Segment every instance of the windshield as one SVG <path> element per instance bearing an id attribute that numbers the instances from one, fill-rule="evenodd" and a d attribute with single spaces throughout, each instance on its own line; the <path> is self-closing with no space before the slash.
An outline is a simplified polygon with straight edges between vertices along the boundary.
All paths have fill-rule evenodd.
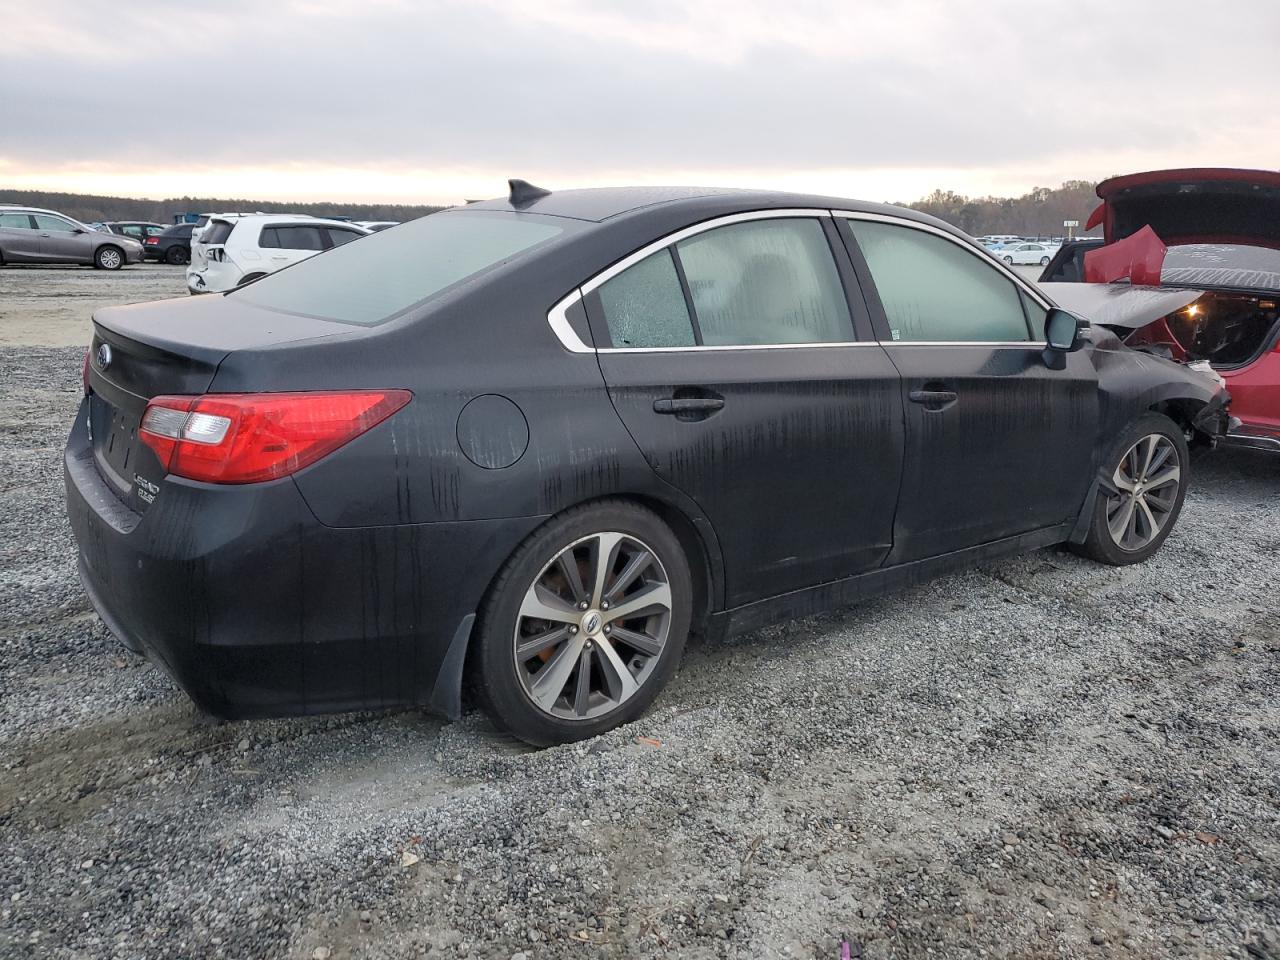
<path id="1" fill-rule="evenodd" d="M 256 305 L 302 315 L 362 325 L 381 323 L 427 300 L 456 283 L 503 262 L 562 233 L 571 223 L 527 215 L 484 212 L 446 212 L 426 216 L 386 231 L 374 233 L 266 277 L 231 294 Z"/>

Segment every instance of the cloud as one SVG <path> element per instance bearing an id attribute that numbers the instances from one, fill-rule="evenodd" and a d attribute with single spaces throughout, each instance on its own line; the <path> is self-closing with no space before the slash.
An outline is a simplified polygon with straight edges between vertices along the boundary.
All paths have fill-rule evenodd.
<path id="1" fill-rule="evenodd" d="M 0 175 L 9 180 L 56 179 L 230 172 L 303 175 L 352 188 L 361 176 L 390 185 L 433 175 L 463 187 L 503 175 L 536 175 L 566 183 L 694 177 L 703 182 L 772 182 L 865 174 L 887 185 L 892 171 L 957 177 L 954 182 L 919 181 L 917 190 L 985 183 L 1044 183 L 1054 176 L 1101 176 L 1145 164 L 1271 165 L 1280 147 L 1280 128 L 1267 81 L 1271 39 L 1280 34 L 1280 6 L 1269 0 L 1219 2 L 1210 18 L 1191 0 L 1079 1 L 1068 8 L 935 0 L 894 3 L 667 1 L 611 5 L 569 0 L 416 3 L 398 0 L 305 0 L 269 5 L 233 0 L 214 5 L 89 7 L 69 0 L 48 0 L 4 13 L 8 33 L 19 38 L 0 63 Z"/>

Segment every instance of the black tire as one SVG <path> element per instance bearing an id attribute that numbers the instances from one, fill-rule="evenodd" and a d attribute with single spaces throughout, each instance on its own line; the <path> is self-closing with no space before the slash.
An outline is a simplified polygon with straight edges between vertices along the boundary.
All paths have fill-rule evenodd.
<path id="1" fill-rule="evenodd" d="M 165 253 L 164 258 L 165 262 L 171 265 L 183 265 L 188 263 L 190 259 L 189 250 L 180 246 L 176 245 L 168 248 Z"/>
<path id="2" fill-rule="evenodd" d="M 267 275 L 266 273 L 258 272 L 244 276 L 237 284 L 237 288 L 258 280 Z"/>
<path id="3" fill-rule="evenodd" d="M 1002 258 L 1006 264 L 1012 266 L 1013 264 L 1013 257 L 1006 256 Z"/>
<path id="4" fill-rule="evenodd" d="M 1098 492 L 1087 537 L 1083 544 L 1073 547 L 1076 552 L 1107 565 L 1122 566 L 1144 561 L 1156 553 L 1175 526 L 1183 504 L 1189 478 L 1190 460 L 1188 445 L 1182 428 L 1167 416 L 1155 412 L 1145 414 L 1129 425 L 1118 437 L 1108 453 L 1104 468 L 1107 483 Z M 1159 527 L 1155 535 L 1140 545 L 1122 546 L 1112 532 L 1109 520 L 1119 521 L 1123 516 L 1115 511 L 1126 506 L 1126 496 L 1135 500 L 1138 495 L 1118 489 L 1111 483 L 1115 475 L 1125 469 L 1124 460 L 1133 449 L 1148 438 L 1165 438 L 1177 459 L 1178 476 L 1176 494 L 1168 498 L 1168 510 L 1146 508 L 1146 515 L 1161 515 Z M 1143 467 L 1142 479 L 1159 478 L 1160 471 L 1151 471 L 1150 478 Z M 1153 484 L 1147 491 L 1163 489 Z M 1148 495 L 1145 502 L 1152 503 L 1152 495 Z M 1166 460 L 1160 469 L 1170 466 Z M 1157 449 L 1163 449 L 1157 440 Z M 1130 514 L 1141 513 L 1135 509 Z"/>
<path id="5" fill-rule="evenodd" d="M 120 248 L 111 244 L 103 244 L 95 250 L 93 264 L 95 268 L 114 271 L 122 268 L 126 261 L 124 251 Z"/>
<path id="6" fill-rule="evenodd" d="M 640 716 L 652 703 L 678 667 L 688 635 L 692 610 L 692 582 L 688 561 L 677 538 L 654 512 L 626 500 L 606 500 L 565 511 L 531 534 L 508 559 L 490 587 L 479 614 L 468 657 L 468 678 L 473 693 L 495 722 L 515 736 L 539 747 L 591 738 Z M 559 556 L 570 548 L 589 551 L 595 535 L 620 534 L 644 547 L 657 558 L 671 597 L 664 644 L 643 672 L 638 688 L 610 709 L 608 699 L 597 709 L 608 709 L 599 715 L 575 719 L 556 716 L 535 702 L 526 688 L 534 674 L 527 672 L 534 656 L 518 663 L 516 649 L 518 633 L 530 618 L 520 614 L 528 592 L 556 569 Z M 566 649 L 573 642 L 587 645 L 586 662 L 596 664 L 605 659 L 603 651 L 591 653 L 585 618 L 581 627 L 570 627 L 579 639 L 562 641 Z M 625 641 L 614 647 L 615 639 L 597 638 L 598 645 L 610 644 L 615 660 L 619 649 L 626 651 Z M 542 661 L 544 667 L 562 650 L 558 642 Z M 629 670 L 648 660 L 631 652 Z M 604 677 L 599 666 L 593 666 L 587 682 Z M 565 660 L 583 662 L 575 654 Z M 563 689 L 567 692 L 571 682 L 567 678 Z"/>
<path id="7" fill-rule="evenodd" d="M 1042 257 L 1039 262 L 1042 267 L 1048 265 L 1050 261 L 1050 257 Z"/>

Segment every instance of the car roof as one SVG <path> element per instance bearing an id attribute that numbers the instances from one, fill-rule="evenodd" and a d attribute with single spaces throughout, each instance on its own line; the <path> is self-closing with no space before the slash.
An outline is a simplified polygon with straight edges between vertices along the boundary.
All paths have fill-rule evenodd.
<path id="1" fill-rule="evenodd" d="M 353 222 L 327 219 L 306 215 L 276 214 L 255 214 L 238 216 L 233 222 L 237 224 L 258 225 L 287 224 L 351 227 L 359 230 L 363 229 Z"/>
<path id="2" fill-rule="evenodd" d="M 778 208 L 834 209 L 881 214 L 943 227 L 949 232 L 969 238 L 953 227 L 935 218 L 904 207 L 840 198 L 777 191 L 677 186 L 644 186 L 577 189 L 558 191 L 521 203 L 512 203 L 508 197 L 470 203 L 460 209 L 534 213 L 600 223 L 616 217 L 662 206 L 678 206 L 686 213 L 695 213 L 704 208 L 709 215 L 716 215 L 730 206 L 743 210 Z"/>

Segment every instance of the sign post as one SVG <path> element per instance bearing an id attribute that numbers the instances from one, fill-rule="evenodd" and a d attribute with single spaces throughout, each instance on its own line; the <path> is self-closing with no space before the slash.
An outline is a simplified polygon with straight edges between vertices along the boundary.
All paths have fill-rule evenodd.
<path id="1" fill-rule="evenodd" d="M 1068 230 L 1068 239 L 1074 239 L 1074 228 L 1078 228 L 1080 225 L 1080 220 L 1064 220 L 1063 224 Z"/>

